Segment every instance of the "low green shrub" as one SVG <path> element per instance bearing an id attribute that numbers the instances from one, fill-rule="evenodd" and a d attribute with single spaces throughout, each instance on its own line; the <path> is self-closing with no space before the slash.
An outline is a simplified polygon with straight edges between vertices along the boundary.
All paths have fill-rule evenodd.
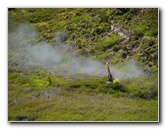
<path id="1" fill-rule="evenodd" d="M 135 96 L 134 98 L 136 97 L 144 99 L 157 99 L 158 97 L 158 75 L 155 75 L 154 73 L 154 75 L 142 77 L 133 78 L 125 80 L 122 82 L 125 87 L 127 87 L 128 91 L 131 95 L 130 97 L 133 98 L 131 97 Z"/>
<path id="2" fill-rule="evenodd" d="M 122 41 L 122 36 L 121 38 L 118 34 L 114 34 L 112 35 L 110 36 L 112 37 L 106 37 L 98 44 L 97 45 L 97 49 L 101 50 L 102 51 L 106 51 L 106 50 L 111 48 L 116 44 L 118 44 L 118 42 Z"/>
<path id="3" fill-rule="evenodd" d="M 115 84 L 119 84 L 121 82 L 117 79 L 114 79 L 113 82 Z"/>

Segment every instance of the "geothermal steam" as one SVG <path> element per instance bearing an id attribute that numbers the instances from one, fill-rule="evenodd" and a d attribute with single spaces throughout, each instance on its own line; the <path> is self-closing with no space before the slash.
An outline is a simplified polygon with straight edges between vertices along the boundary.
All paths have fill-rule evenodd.
<path id="1" fill-rule="evenodd" d="M 93 76 L 106 76 L 107 74 L 106 67 L 103 63 L 96 59 L 96 60 L 88 58 L 84 58 L 80 56 L 75 56 L 72 51 L 72 45 L 68 43 L 66 44 L 63 42 L 66 35 L 67 34 L 57 34 L 55 38 L 55 43 L 51 45 L 47 42 L 43 42 L 35 43 L 36 39 L 36 33 L 35 29 L 28 25 L 22 24 L 19 27 L 13 31 L 9 33 L 9 48 L 8 46 L 9 54 L 9 66 L 14 65 L 20 68 L 28 70 L 34 69 L 38 69 L 40 68 L 55 74 L 67 76 L 74 76 L 78 74 L 83 74 Z M 111 65 L 110 64 L 111 71 L 113 75 L 114 78 L 123 79 L 125 78 L 143 76 L 144 74 L 143 70 L 137 66 L 136 62 L 134 60 L 130 60 L 132 61 L 126 62 L 122 65 L 123 67 L 123 71 L 122 69 L 118 69 Z"/>

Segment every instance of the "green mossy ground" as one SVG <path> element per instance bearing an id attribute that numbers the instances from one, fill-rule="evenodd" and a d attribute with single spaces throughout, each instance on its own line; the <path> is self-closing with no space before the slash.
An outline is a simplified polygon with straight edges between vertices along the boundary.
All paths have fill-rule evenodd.
<path id="1" fill-rule="evenodd" d="M 8 86 L 8 120 L 11 121 L 158 121 L 158 60 L 158 9 L 141 9 L 137 8 L 133 9 L 128 8 L 112 9 L 93 9 L 89 8 L 85 9 L 80 8 L 74 9 L 70 8 L 54 9 L 9 9 L 9 32 L 15 30 L 20 23 L 29 24 L 37 29 L 37 38 L 35 42 L 46 41 L 51 45 L 55 43 L 64 42 L 65 44 L 70 43 L 74 46 L 74 52 L 82 56 L 100 60 L 103 62 L 106 60 L 112 64 L 117 65 L 124 61 L 131 59 L 138 60 L 141 66 L 143 66 L 148 74 L 148 76 L 131 78 L 120 81 L 120 83 L 106 83 L 108 78 L 104 77 L 86 76 L 81 74 L 77 76 L 79 78 L 73 78 L 52 74 L 43 70 L 30 70 L 16 69 L 16 65 L 15 60 L 12 55 L 12 47 L 9 47 L 9 55 Z M 129 38 L 126 39 L 110 28 L 112 26 L 119 28 L 121 33 L 125 34 Z"/>

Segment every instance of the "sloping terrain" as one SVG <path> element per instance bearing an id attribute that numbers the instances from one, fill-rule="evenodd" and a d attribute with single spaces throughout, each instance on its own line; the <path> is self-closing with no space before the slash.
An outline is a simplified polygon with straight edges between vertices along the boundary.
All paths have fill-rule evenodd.
<path id="1" fill-rule="evenodd" d="M 55 9 L 33 8 L 9 8 L 8 15 L 9 19 L 8 24 L 9 31 L 8 54 L 8 101 L 9 121 L 158 121 L 158 9 L 120 8 L 100 9 L 86 8 L 88 9 L 78 8 L 74 9 L 70 8 Z M 108 82 L 107 76 L 107 72 L 105 64 L 106 60 L 109 63 L 112 74 L 116 81 L 113 83 Z"/>

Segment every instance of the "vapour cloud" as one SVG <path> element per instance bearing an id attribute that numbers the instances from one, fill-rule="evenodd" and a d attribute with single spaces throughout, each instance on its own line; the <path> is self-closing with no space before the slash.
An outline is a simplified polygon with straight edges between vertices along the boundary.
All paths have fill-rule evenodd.
<path id="1" fill-rule="evenodd" d="M 9 33 L 8 42 L 9 40 L 8 52 L 9 50 L 9 67 L 14 65 L 17 67 L 27 70 L 38 69 L 40 68 L 55 74 L 67 76 L 73 76 L 77 75 L 77 73 L 89 75 L 94 76 L 106 76 L 107 74 L 106 67 L 103 63 L 96 59 L 96 60 L 88 58 L 84 58 L 80 56 L 76 56 L 71 52 L 72 48 L 72 44 L 66 44 L 63 42 L 65 37 L 66 37 L 66 34 L 56 34 L 55 40 L 56 38 L 55 44 L 50 45 L 50 44 L 44 41 L 43 42 L 35 43 L 37 34 L 35 29 L 34 28 L 30 26 L 25 24 L 21 24 L 18 28 L 13 31 Z M 116 68 L 112 65 L 110 65 L 111 71 L 113 75 L 114 78 L 122 79 L 132 77 L 136 77 L 145 75 L 142 69 L 138 67 L 135 61 L 131 60 L 132 61 L 126 62 L 122 65 L 124 69 L 118 69 Z"/>

